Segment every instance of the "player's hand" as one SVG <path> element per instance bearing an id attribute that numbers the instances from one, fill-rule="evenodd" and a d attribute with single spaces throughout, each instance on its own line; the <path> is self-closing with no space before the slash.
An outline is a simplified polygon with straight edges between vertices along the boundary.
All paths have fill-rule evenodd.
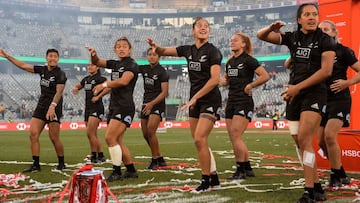
<path id="1" fill-rule="evenodd" d="M 250 83 L 246 85 L 244 89 L 244 91 L 247 95 L 252 96 L 252 90 L 253 88 L 251 84 Z"/>
<path id="2" fill-rule="evenodd" d="M 347 80 L 339 79 L 337 80 L 336 80 L 333 82 L 334 83 L 330 85 L 330 88 L 332 92 L 337 93 L 343 90 L 348 87 L 348 82 Z"/>
<path id="3" fill-rule="evenodd" d="M 276 21 L 270 25 L 270 27 L 271 31 L 282 34 L 286 34 L 282 31 L 281 32 L 281 28 L 286 25 L 285 24 L 285 23 L 281 21 Z"/>
<path id="4" fill-rule="evenodd" d="M 95 96 L 99 94 L 104 88 L 102 84 L 98 84 L 100 85 L 96 85 L 93 89 L 93 91 L 92 89 L 93 93 Z"/>
<path id="5" fill-rule="evenodd" d="M 0 56 L 6 58 L 8 57 L 8 54 L 2 49 L 0 49 Z"/>
<path id="6" fill-rule="evenodd" d="M 76 95 L 77 93 L 78 95 L 79 89 L 75 87 L 72 89 L 72 93 Z"/>
<path id="7" fill-rule="evenodd" d="M 55 119 L 56 119 L 55 107 L 51 106 L 50 106 L 47 112 L 46 117 L 47 120 L 52 121 Z"/>
<path id="8" fill-rule="evenodd" d="M 153 107 L 153 106 L 150 102 L 148 103 L 143 104 L 142 111 L 143 114 L 148 115 L 150 114 Z"/>
<path id="9" fill-rule="evenodd" d="M 158 46 L 152 38 L 148 38 L 144 40 L 151 46 L 152 50 L 152 51 L 156 52 L 156 48 L 158 48 Z"/>
<path id="10" fill-rule="evenodd" d="M 281 95 L 286 102 L 287 100 L 290 104 L 292 102 L 295 96 L 299 94 L 300 90 L 297 85 L 293 85 L 287 84 L 283 86 L 286 88 L 285 91 L 282 92 Z"/>
<path id="11" fill-rule="evenodd" d="M 96 50 L 92 47 L 88 46 L 85 46 L 85 48 L 89 51 L 91 56 L 96 56 L 97 54 Z"/>
<path id="12" fill-rule="evenodd" d="M 180 110 L 182 111 L 188 108 L 192 108 L 194 105 L 195 107 L 195 105 L 197 101 L 197 99 L 192 98 L 189 102 L 182 106 Z"/>
<path id="13" fill-rule="evenodd" d="M 95 96 L 91 98 L 91 100 L 94 104 L 95 103 L 99 100 L 99 97 L 97 96 Z"/>

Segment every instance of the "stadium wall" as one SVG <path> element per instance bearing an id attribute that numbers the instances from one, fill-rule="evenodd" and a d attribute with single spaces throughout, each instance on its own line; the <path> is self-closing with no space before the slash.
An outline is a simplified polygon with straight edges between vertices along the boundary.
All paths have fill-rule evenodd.
<path id="1" fill-rule="evenodd" d="M 359 60 L 360 38 L 358 37 L 360 34 L 360 28 L 358 24 L 360 20 L 360 0 L 319 0 L 320 20 L 331 20 L 336 24 L 339 31 L 339 38 L 342 44 L 346 45 L 354 50 Z M 352 106 L 350 118 L 350 127 L 345 129 L 338 134 L 338 140 L 341 150 L 341 155 L 342 163 L 346 171 L 360 172 L 360 114 L 358 113 L 360 110 L 360 92 L 358 86 L 360 85 L 354 85 L 350 87 L 352 99 Z M 316 152 L 317 167 L 323 169 L 329 169 L 330 167 L 327 158 L 323 156 L 323 154 L 317 143 L 316 137 L 312 143 Z M 349 68 L 348 71 L 348 77 L 352 77 L 357 73 Z"/>

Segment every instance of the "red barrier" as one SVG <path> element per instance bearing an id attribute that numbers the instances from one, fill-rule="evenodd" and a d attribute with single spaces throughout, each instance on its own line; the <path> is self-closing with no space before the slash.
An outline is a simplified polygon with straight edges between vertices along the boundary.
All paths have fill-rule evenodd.
<path id="1" fill-rule="evenodd" d="M 360 0 L 318 0 L 320 15 L 320 20 L 330 20 L 335 23 L 339 32 L 339 38 L 341 43 L 353 49 L 359 60 L 360 40 L 359 36 L 360 34 L 360 26 L 358 25 L 360 20 Z M 339 133 L 338 140 L 341 150 L 342 156 L 342 160 L 345 170 L 350 171 L 355 171 L 360 172 L 360 134 L 358 129 L 360 129 L 360 114 L 358 113 L 360 110 L 360 91 L 357 91 L 358 84 L 350 87 L 352 99 L 352 107 L 350 117 L 350 125 L 349 129 L 353 132 L 343 132 Z M 326 160 L 317 153 L 317 163 L 319 168 L 329 169 L 329 162 Z M 357 73 L 350 68 L 349 67 L 347 74 L 350 79 Z M 314 142 L 314 146 L 317 151 L 319 148 L 315 140 Z"/>
<path id="2" fill-rule="evenodd" d="M 340 132 L 338 136 L 338 141 L 340 146 L 341 152 L 341 158 L 343 166 L 346 171 L 359 172 L 360 170 L 360 131 L 343 131 L 345 132 Z M 314 137 L 313 143 L 314 149 L 316 153 L 317 167 L 320 169 L 330 169 L 329 161 L 323 155 L 323 153 L 317 143 L 317 136 Z"/>
<path id="3" fill-rule="evenodd" d="M 5 123 L 0 123 L 0 131 L 24 130 L 29 130 L 30 126 L 30 122 L 21 122 L 7 123 L 3 122 Z M 158 127 L 163 128 L 189 128 L 189 122 L 187 121 L 168 121 L 164 122 L 161 122 L 160 126 Z M 62 122 L 60 128 L 62 130 L 85 130 L 86 128 L 85 123 L 83 122 Z M 272 128 L 272 120 L 261 120 L 257 121 L 253 121 L 249 123 L 248 128 L 254 128 L 261 129 Z M 226 125 L 224 120 L 219 120 L 221 121 L 216 121 L 215 125 L 214 123 L 214 128 L 226 128 Z M 280 120 L 280 121 L 276 122 L 279 129 L 286 128 L 288 127 L 288 123 L 289 122 Z M 131 126 L 131 128 L 140 128 L 140 122 L 133 122 Z M 107 125 L 105 121 L 99 124 L 99 129 L 106 129 Z M 47 130 L 47 126 L 45 126 L 45 130 Z"/>

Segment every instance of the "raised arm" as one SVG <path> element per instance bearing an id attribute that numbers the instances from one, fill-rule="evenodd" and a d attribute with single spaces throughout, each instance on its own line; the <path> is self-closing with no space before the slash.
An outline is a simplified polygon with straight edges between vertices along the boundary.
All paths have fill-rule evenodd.
<path id="1" fill-rule="evenodd" d="M 257 32 L 257 37 L 261 40 L 274 44 L 280 44 L 281 42 L 281 34 L 285 34 L 281 31 L 281 27 L 282 27 L 286 24 L 280 21 L 277 21 L 261 29 Z"/>
<path id="2" fill-rule="evenodd" d="M 200 90 L 191 98 L 189 102 L 182 107 L 181 110 L 183 110 L 192 106 L 196 104 L 197 100 L 206 95 L 207 94 L 218 85 L 220 81 L 220 77 L 221 69 L 220 65 L 216 64 L 215 64 L 211 66 L 211 73 L 210 71 L 211 76 L 210 78 Z"/>
<path id="3" fill-rule="evenodd" d="M 91 62 L 93 64 L 98 66 L 99 67 L 105 68 L 106 66 L 106 59 L 100 58 L 98 56 L 96 50 L 92 47 L 86 46 L 85 48 L 90 52 Z"/>
<path id="4" fill-rule="evenodd" d="M 158 46 L 152 38 L 147 38 L 146 41 L 153 49 L 159 56 L 178 56 L 178 55 L 177 51 L 175 47 L 162 47 Z"/>
<path id="5" fill-rule="evenodd" d="M 30 64 L 25 63 L 19 60 L 18 60 L 7 53 L 2 49 L 0 49 L 0 56 L 5 58 L 16 66 L 21 69 L 29 72 L 34 73 L 34 66 Z"/>

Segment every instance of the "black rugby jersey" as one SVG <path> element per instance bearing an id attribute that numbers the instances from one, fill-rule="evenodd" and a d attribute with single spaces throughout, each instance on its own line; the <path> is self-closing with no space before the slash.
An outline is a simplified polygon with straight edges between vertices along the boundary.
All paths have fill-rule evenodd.
<path id="1" fill-rule="evenodd" d="M 228 103 L 232 104 L 246 100 L 252 97 L 248 95 L 243 91 L 246 85 L 252 82 L 254 77 L 255 71 L 261 64 L 253 57 L 243 52 L 240 56 L 231 58 L 226 64 L 226 72 L 228 77 L 229 87 L 228 99 Z"/>
<path id="2" fill-rule="evenodd" d="M 190 93 L 190 99 L 207 83 L 211 76 L 211 71 L 210 69 L 212 65 L 221 65 L 222 57 L 221 52 L 212 44 L 208 42 L 201 46 L 198 50 L 195 45 L 188 45 L 180 46 L 176 48 L 178 56 L 186 58 L 188 65 L 188 69 L 191 86 Z M 220 92 L 217 86 L 207 94 L 198 100 L 198 102 L 211 100 L 214 97 L 221 97 Z"/>
<path id="3" fill-rule="evenodd" d="M 127 108 L 135 108 L 134 102 L 133 99 L 133 93 L 135 85 L 137 80 L 138 74 L 138 66 L 134 59 L 130 58 L 131 57 L 127 57 L 120 60 L 107 60 L 106 64 L 106 68 L 111 69 L 112 69 L 111 78 L 111 80 L 115 80 L 122 77 L 122 76 L 125 71 L 129 71 L 133 73 L 134 77 L 133 78 L 129 83 L 128 85 L 111 89 L 110 103 L 109 107 L 110 109 Z"/>
<path id="4" fill-rule="evenodd" d="M 336 46 L 336 52 L 335 61 L 331 77 L 327 79 L 326 84 L 327 82 L 328 91 L 328 95 L 331 96 L 335 96 L 335 95 L 340 98 L 349 97 L 350 97 L 350 92 L 349 88 L 346 88 L 340 92 L 339 92 L 335 94 L 335 93 L 331 91 L 330 86 L 336 80 L 340 79 L 347 80 L 347 71 L 348 67 L 353 65 L 354 64 L 358 61 L 353 50 L 339 43 L 337 43 Z"/>
<path id="5" fill-rule="evenodd" d="M 335 51 L 335 43 L 333 39 L 327 34 L 322 32 L 319 27 L 316 31 L 306 34 L 300 31 L 290 32 L 286 32 L 282 37 L 281 44 L 285 45 L 289 48 L 291 56 L 291 60 L 290 77 L 289 83 L 294 85 L 299 83 L 303 81 L 308 78 L 321 68 L 321 54 L 326 51 Z M 325 88 L 325 81 L 314 86 L 319 86 Z"/>
<path id="6" fill-rule="evenodd" d="M 169 81 L 169 77 L 164 67 L 163 67 L 159 64 L 155 65 L 157 66 L 152 67 L 152 69 L 150 65 L 145 65 L 139 66 L 139 70 L 143 77 L 144 83 L 144 90 L 143 101 L 144 103 L 149 102 L 156 98 L 161 92 L 162 91 L 161 87 L 161 83 Z"/>
<path id="7" fill-rule="evenodd" d="M 94 96 L 93 91 L 92 91 L 95 86 L 99 84 L 101 84 L 106 81 L 106 78 L 100 75 L 102 74 L 98 71 L 97 73 L 93 75 L 89 75 L 83 78 L 80 83 L 83 88 L 84 88 L 85 92 L 86 108 L 88 109 L 92 108 L 90 109 L 101 107 L 103 107 L 103 104 L 102 99 L 100 99 L 96 102 L 94 104 L 91 100 Z"/>
<path id="8" fill-rule="evenodd" d="M 41 94 L 37 105 L 45 108 L 49 107 L 56 93 L 56 88 L 57 84 L 65 84 L 67 80 L 67 78 L 65 72 L 63 71 L 58 67 L 54 68 L 53 70 L 49 71 L 47 66 L 34 66 L 34 73 L 35 73 L 39 74 L 41 79 L 40 80 Z M 63 106 L 62 105 L 63 98 L 62 96 L 60 100 L 59 100 L 57 105 Z"/>

